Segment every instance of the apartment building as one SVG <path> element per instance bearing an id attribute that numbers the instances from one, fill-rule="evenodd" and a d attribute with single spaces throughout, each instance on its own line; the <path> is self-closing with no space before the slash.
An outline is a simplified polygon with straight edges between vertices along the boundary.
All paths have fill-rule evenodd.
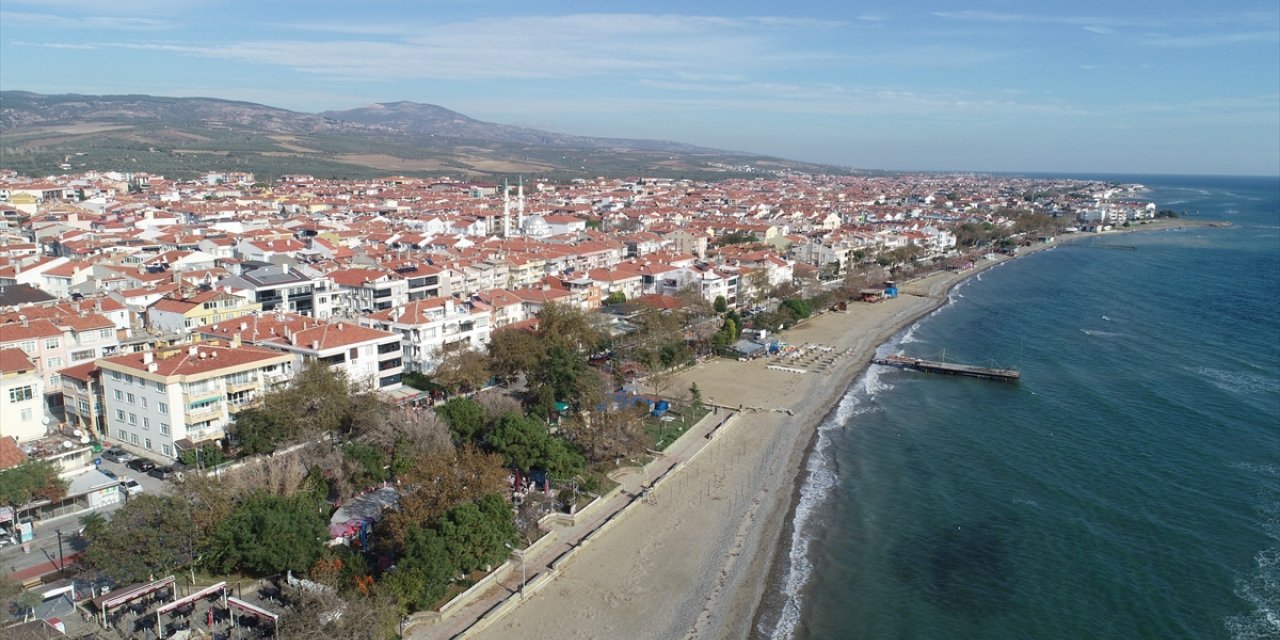
<path id="1" fill-rule="evenodd" d="M 140 455 L 176 459 L 181 450 L 223 439 L 235 413 L 255 405 L 267 391 L 287 382 L 293 375 L 293 357 L 280 351 L 243 345 L 208 343 L 115 356 L 98 360 L 104 397 L 106 439 Z"/>
<path id="2" fill-rule="evenodd" d="M 10 437 L 19 442 L 27 442 L 42 438 L 46 433 L 48 420 L 44 408 L 44 381 L 36 366 L 23 350 L 13 348 L 0 349 L 0 438 Z"/>
<path id="3" fill-rule="evenodd" d="M 403 359 L 406 370 L 427 373 L 432 372 L 446 354 L 462 349 L 483 350 L 488 343 L 492 326 L 489 307 L 447 297 L 438 297 L 429 299 L 413 301 L 401 307 L 374 313 L 359 320 L 364 326 L 400 335 L 403 348 Z"/>

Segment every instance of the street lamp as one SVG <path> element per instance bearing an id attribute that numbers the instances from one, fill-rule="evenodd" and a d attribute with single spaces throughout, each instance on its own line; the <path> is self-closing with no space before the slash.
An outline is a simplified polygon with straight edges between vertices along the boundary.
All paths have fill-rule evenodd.
<path id="1" fill-rule="evenodd" d="M 520 588 L 521 601 L 524 599 L 526 576 L 526 566 L 524 554 L 524 550 L 518 550 L 509 543 L 504 543 L 505 546 L 520 558 L 522 576 Z"/>
<path id="2" fill-rule="evenodd" d="M 59 571 L 65 571 L 65 563 L 63 554 L 62 535 L 59 527 L 54 530 L 58 538 L 59 556 Z"/>

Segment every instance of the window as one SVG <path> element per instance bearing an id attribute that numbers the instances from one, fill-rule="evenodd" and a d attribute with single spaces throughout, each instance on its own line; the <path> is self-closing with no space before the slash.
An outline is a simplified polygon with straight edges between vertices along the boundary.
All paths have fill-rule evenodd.
<path id="1" fill-rule="evenodd" d="M 162 447 L 163 454 L 167 457 L 173 457 L 172 449 L 171 445 L 167 444 L 163 444 Z"/>
<path id="2" fill-rule="evenodd" d="M 123 429 L 117 429 L 117 437 L 122 441 L 126 441 L 128 438 L 128 433 Z"/>
<path id="3" fill-rule="evenodd" d="M 108 339 L 112 337 L 112 328 L 105 328 L 100 330 L 100 337 L 103 339 Z"/>
<path id="4" fill-rule="evenodd" d="M 125 374 L 124 376 L 126 384 L 132 384 L 134 381 L 134 377 L 130 374 Z"/>
<path id="5" fill-rule="evenodd" d="M 122 376 L 119 371 L 110 371 L 112 379 L 117 381 L 121 380 Z M 72 360 L 83 359 L 76 356 L 78 355 L 73 352 L 72 356 Z"/>
<path id="6" fill-rule="evenodd" d="M 130 404 L 135 404 L 135 396 L 132 392 L 127 394 L 127 399 L 126 401 Z"/>
<path id="7" fill-rule="evenodd" d="M 153 446 L 152 444 L 152 440 L 150 438 L 146 438 L 145 441 L 145 446 L 148 450 L 152 450 Z"/>
<path id="8" fill-rule="evenodd" d="M 59 340 L 56 338 L 46 338 L 44 345 L 44 349 L 48 350 L 59 349 Z"/>
<path id="9" fill-rule="evenodd" d="M 119 389 L 115 389 L 114 391 L 114 395 L 115 399 L 119 401 L 123 400 L 123 392 Z"/>
<path id="10" fill-rule="evenodd" d="M 142 426 L 144 430 L 149 430 L 149 418 L 145 417 L 143 417 Z"/>
<path id="11" fill-rule="evenodd" d="M 30 400 L 34 397 L 31 385 L 24 385 L 24 386 L 12 388 L 9 392 L 10 403 L 18 403 Z"/>
<path id="12" fill-rule="evenodd" d="M 78 406 L 82 414 L 87 414 L 90 410 L 90 405 L 88 401 L 84 400 L 78 400 Z"/>
<path id="13" fill-rule="evenodd" d="M 21 410 L 21 415 L 20 419 L 25 422 L 32 419 L 32 408 L 25 408 Z"/>
<path id="14" fill-rule="evenodd" d="M 170 429 L 168 423 L 160 422 L 160 434 L 164 436 L 170 435 Z"/>
<path id="15" fill-rule="evenodd" d="M 164 402 L 158 402 L 158 411 L 163 414 L 167 414 L 167 404 Z"/>
<path id="16" fill-rule="evenodd" d="M 129 420 L 128 420 L 130 425 L 136 425 L 137 423 L 137 417 L 135 413 L 130 412 L 128 415 L 129 416 Z"/>
<path id="17" fill-rule="evenodd" d="M 116 417 L 119 422 L 125 422 L 125 415 L 123 410 L 117 408 L 116 413 Z"/>
<path id="18" fill-rule="evenodd" d="M 89 350 L 73 351 L 70 356 L 72 361 L 79 361 L 92 359 L 96 356 L 94 350 L 88 349 Z M 122 376 L 117 372 L 113 372 L 113 378 L 119 380 Z"/>
<path id="19" fill-rule="evenodd" d="M 29 356 L 33 356 L 35 353 L 35 347 L 36 343 L 33 341 L 26 341 L 20 344 L 20 349 L 23 350 Z"/>
<path id="20" fill-rule="evenodd" d="M 135 445 L 139 444 L 139 438 L 138 434 L 134 433 L 130 435 L 130 442 Z"/>
<path id="21" fill-rule="evenodd" d="M 52 357 L 47 359 L 47 368 L 61 368 L 64 360 L 60 357 Z"/>
<path id="22" fill-rule="evenodd" d="M 50 375 L 49 380 L 49 388 L 56 388 L 61 387 L 62 382 L 60 374 L 54 374 Z"/>
<path id="23" fill-rule="evenodd" d="M 141 397 L 139 398 L 141 406 L 141 407 L 145 409 L 148 407 L 148 401 L 146 397 Z"/>

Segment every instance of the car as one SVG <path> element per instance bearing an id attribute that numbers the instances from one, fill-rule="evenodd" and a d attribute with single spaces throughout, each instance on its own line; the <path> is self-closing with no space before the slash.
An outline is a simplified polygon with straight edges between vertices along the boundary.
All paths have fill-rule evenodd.
<path id="1" fill-rule="evenodd" d="M 113 480 L 117 479 L 117 475 L 113 472 L 109 470 L 105 469 L 99 468 L 99 472 L 103 475 Z"/>
<path id="2" fill-rule="evenodd" d="M 155 467 L 147 472 L 149 476 L 162 480 L 166 480 L 177 475 L 177 472 L 172 467 L 164 466 L 162 467 Z"/>
<path id="3" fill-rule="evenodd" d="M 143 473 L 149 472 L 157 467 L 156 463 L 144 458 L 136 458 L 127 462 L 126 465 L 129 469 Z"/>
<path id="4" fill-rule="evenodd" d="M 118 448 L 113 448 L 102 451 L 101 458 L 118 463 L 124 463 L 134 459 L 134 456 L 123 450 Z"/>
<path id="5" fill-rule="evenodd" d="M 127 495 L 136 495 L 143 492 L 143 488 L 137 481 L 130 478 L 125 478 L 121 483 L 121 488 L 125 491 Z"/>

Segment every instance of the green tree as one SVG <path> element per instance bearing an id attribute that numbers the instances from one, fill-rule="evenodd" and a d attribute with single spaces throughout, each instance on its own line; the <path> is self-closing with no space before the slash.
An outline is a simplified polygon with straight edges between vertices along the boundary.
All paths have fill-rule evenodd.
<path id="1" fill-rule="evenodd" d="M 481 389 L 492 377 L 489 359 L 484 353 L 464 348 L 458 348 L 446 353 L 437 366 L 433 375 L 433 380 L 445 388 L 466 393 Z"/>
<path id="2" fill-rule="evenodd" d="M 460 572 L 465 574 L 500 562 L 509 554 L 505 544 L 516 542 L 518 538 L 510 506 L 499 494 L 488 494 L 475 502 L 463 504 L 447 512 L 436 527 L 443 539 L 453 565 Z"/>
<path id="3" fill-rule="evenodd" d="M 0 471 L 0 504 L 16 507 L 21 507 L 34 500 L 59 501 L 65 496 L 67 483 L 58 476 L 58 469 L 51 461 L 42 460 L 28 462 Z"/>
<path id="4" fill-rule="evenodd" d="M 556 475 L 573 475 L 580 472 L 585 466 L 582 456 L 568 446 L 566 442 L 551 435 L 543 421 L 512 413 L 498 420 L 488 438 L 488 442 L 494 451 L 503 456 L 508 466 L 527 471 L 534 469 L 544 469 Z"/>
<path id="5" fill-rule="evenodd" d="M 204 532 L 200 531 L 191 511 L 190 505 L 177 497 L 143 494 L 132 498 L 114 513 L 108 526 L 90 526 L 85 529 L 83 536 L 87 543 L 83 558 L 87 565 L 123 583 L 143 581 L 149 577 L 163 575 L 189 566 L 195 561 L 203 546 Z"/>
<path id="6" fill-rule="evenodd" d="M 273 451 L 288 438 L 287 427 L 283 418 L 263 409 L 245 409 L 236 414 L 233 430 L 239 443 L 240 448 L 245 454 L 252 455 Z"/>
<path id="7" fill-rule="evenodd" d="M 695 382 L 690 384 L 689 390 L 689 400 L 691 405 L 695 407 L 701 406 L 703 401 L 700 389 Z"/>
<path id="8" fill-rule="evenodd" d="M 384 574 L 381 580 L 387 590 L 396 596 L 402 609 L 409 612 L 428 609 L 443 597 L 449 584 L 457 573 L 457 569 L 446 546 L 445 539 L 434 529 L 422 526 L 414 526 L 407 532 L 403 552 L 393 570 Z"/>
<path id="9" fill-rule="evenodd" d="M 239 568 L 262 574 L 275 573 L 291 570 L 302 572 L 309 569 L 322 552 L 327 522 L 322 503 L 309 493 L 302 493 L 289 497 L 258 493 L 247 498 L 218 528 L 210 555 L 211 564 L 225 571 Z"/>
<path id="10" fill-rule="evenodd" d="M 625 303 L 627 299 L 625 293 L 616 290 L 603 300 L 603 305 L 616 305 Z"/>
<path id="11" fill-rule="evenodd" d="M 507 471 L 504 467 L 502 457 L 496 454 L 484 452 L 472 445 L 464 445 L 456 451 L 432 453 L 419 458 L 416 463 L 401 479 L 402 490 L 398 509 L 389 513 L 384 521 L 384 525 L 392 540 L 403 544 L 414 527 L 421 527 L 434 522 L 454 506 L 477 499 L 485 494 L 500 492 L 506 488 Z"/>
<path id="12" fill-rule="evenodd" d="M 726 298 L 722 295 L 718 295 L 715 299 L 713 306 L 714 310 L 718 313 L 724 313 L 727 309 L 727 302 Z"/>
<path id="13" fill-rule="evenodd" d="M 485 427 L 485 416 L 483 407 L 472 399 L 461 397 L 455 397 L 450 399 L 436 409 L 436 413 L 448 424 L 450 430 L 458 441 L 464 443 L 471 442 L 481 435 Z"/>
<path id="14" fill-rule="evenodd" d="M 347 474 L 352 485 L 356 487 L 370 487 L 388 479 L 388 468 L 390 461 L 385 451 L 366 443 L 358 442 L 352 442 L 341 448 Z"/>

